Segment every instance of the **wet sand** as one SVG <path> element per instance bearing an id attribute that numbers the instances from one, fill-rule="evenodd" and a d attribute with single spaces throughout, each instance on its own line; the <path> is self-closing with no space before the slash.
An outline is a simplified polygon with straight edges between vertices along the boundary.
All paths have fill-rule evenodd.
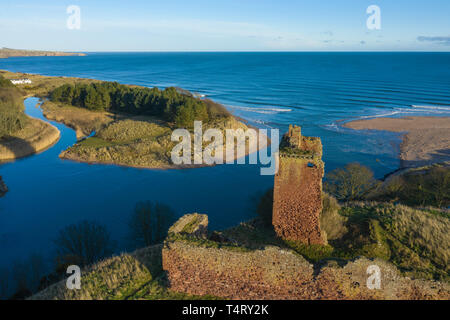
<path id="1" fill-rule="evenodd" d="M 417 167 L 427 165 L 434 163 L 450 161 L 450 117 L 419 117 L 390 118 L 380 118 L 352 121 L 343 125 L 345 127 L 357 130 L 382 130 L 386 131 L 404 133 L 402 142 L 400 146 L 400 153 L 401 167 Z"/>

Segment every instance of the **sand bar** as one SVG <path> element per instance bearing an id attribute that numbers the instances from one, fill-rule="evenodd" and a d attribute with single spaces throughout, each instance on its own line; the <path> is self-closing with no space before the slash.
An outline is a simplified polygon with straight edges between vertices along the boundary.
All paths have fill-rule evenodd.
<path id="1" fill-rule="evenodd" d="M 393 118 L 378 118 L 352 121 L 344 124 L 344 127 L 351 128 L 357 130 L 382 130 L 386 131 L 404 133 L 402 142 L 400 146 L 400 153 L 401 167 L 416 167 L 434 163 L 450 161 L 450 117 L 426 117 L 417 116 L 413 117 Z"/>

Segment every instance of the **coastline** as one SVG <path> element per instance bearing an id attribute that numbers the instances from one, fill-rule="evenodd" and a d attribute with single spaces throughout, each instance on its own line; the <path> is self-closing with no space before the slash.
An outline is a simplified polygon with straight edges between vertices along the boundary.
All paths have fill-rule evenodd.
<path id="1" fill-rule="evenodd" d="M 102 147 L 98 150 L 100 158 L 91 156 L 97 152 L 95 151 L 89 155 L 80 155 L 73 151 L 77 149 L 79 143 L 89 137 L 92 133 L 102 129 L 121 120 L 140 120 L 154 122 L 154 120 L 148 119 L 141 119 L 137 116 L 124 114 L 115 114 L 108 112 L 104 112 L 92 111 L 72 106 L 65 106 L 46 100 L 45 100 L 41 107 L 45 119 L 63 124 L 75 131 L 78 141 L 75 145 L 65 150 L 60 155 L 61 160 L 62 159 L 91 164 L 102 164 L 145 169 L 186 169 L 213 166 L 204 164 L 178 165 L 174 165 L 167 161 L 158 160 L 159 157 L 147 164 L 142 159 L 149 155 L 143 154 L 137 154 L 132 159 L 126 160 L 107 156 L 104 160 L 102 154 L 110 155 L 115 153 L 114 146 Z M 27 76 L 33 81 L 33 85 L 29 86 L 17 86 L 25 91 L 24 98 L 33 96 L 37 97 L 44 98 L 54 89 L 63 84 L 85 83 L 85 84 L 101 82 L 101 80 L 67 77 L 60 77 L 44 76 L 37 74 L 16 73 L 4 70 L 0 70 L 0 74 L 9 79 L 19 76 Z M 0 160 L 12 160 L 30 155 L 44 150 L 57 142 L 57 139 L 49 139 L 53 142 L 42 145 L 37 145 L 32 148 L 25 148 L 16 140 L 10 141 L 11 145 L 15 143 L 19 145 L 12 147 L 8 147 L 8 149 L 14 148 L 15 150 L 11 152 L 4 151 L 5 155 L 2 157 L 0 153 Z M 223 123 L 215 123 L 221 130 L 237 128 L 245 129 L 250 128 L 258 130 L 259 129 L 248 124 L 247 120 L 243 119 L 231 114 L 230 121 L 228 119 Z M 260 146 L 258 142 L 255 145 L 247 146 L 244 157 L 263 148 L 264 148 L 271 142 L 267 136 L 266 143 Z M 235 153 L 233 156 L 235 162 L 238 158 Z M 140 87 L 135 85 L 127 85 L 131 87 Z M 224 165 L 225 163 L 226 153 L 224 153 Z M 27 149 L 27 152 L 17 150 Z"/>
<path id="2" fill-rule="evenodd" d="M 400 168 L 419 167 L 436 163 L 450 161 L 450 117 L 416 116 L 407 116 L 409 117 L 391 118 L 384 117 L 351 121 L 342 125 L 344 127 L 356 130 L 371 130 L 395 132 L 402 134 L 402 139 L 399 156 L 400 160 Z"/>
<path id="3" fill-rule="evenodd" d="M 48 51 L 30 50 L 16 49 L 4 48 L 0 48 L 0 59 L 6 59 L 12 57 L 44 57 L 67 56 L 86 56 L 86 54 L 84 53 L 77 53 L 57 51 Z"/>

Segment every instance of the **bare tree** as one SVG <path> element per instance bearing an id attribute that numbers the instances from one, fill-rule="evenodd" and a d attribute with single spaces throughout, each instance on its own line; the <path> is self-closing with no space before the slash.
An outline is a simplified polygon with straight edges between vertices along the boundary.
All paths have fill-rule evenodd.
<path id="1" fill-rule="evenodd" d="M 64 263 L 66 261 L 76 261 L 83 266 L 91 264 L 99 260 L 112 254 L 114 249 L 114 244 L 111 239 L 106 227 L 95 222 L 83 221 L 77 224 L 70 225 L 61 230 L 58 237 L 55 241 L 57 248 L 57 257 L 60 263 Z"/>
<path id="2" fill-rule="evenodd" d="M 326 175 L 325 191 L 334 196 L 339 200 L 358 200 L 362 198 L 377 185 L 378 181 L 374 179 L 374 175 L 370 168 L 363 166 L 358 163 L 351 163 L 342 168 L 335 169 Z"/>
<path id="3" fill-rule="evenodd" d="M 149 201 L 145 202 L 138 202 L 133 212 L 129 223 L 130 231 L 130 238 L 135 245 L 139 247 L 148 246 L 162 241 L 166 237 L 168 229 L 173 222 L 174 222 L 175 214 L 171 208 L 166 205 L 159 203 L 153 203 Z"/>

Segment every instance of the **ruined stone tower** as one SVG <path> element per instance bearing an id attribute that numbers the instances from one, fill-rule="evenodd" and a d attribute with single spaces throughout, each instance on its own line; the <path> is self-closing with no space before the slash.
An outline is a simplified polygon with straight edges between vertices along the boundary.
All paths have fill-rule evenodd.
<path id="1" fill-rule="evenodd" d="M 324 164 L 322 160 L 322 144 L 320 138 L 302 136 L 300 127 L 291 125 L 288 132 L 284 135 L 280 144 L 280 151 L 279 168 L 278 172 L 275 176 L 274 186 L 273 217 L 273 225 L 277 234 L 282 238 L 288 240 L 300 241 L 306 244 L 323 244 L 326 242 L 320 228 L 319 216 L 322 209 L 322 180 L 324 173 Z"/>

